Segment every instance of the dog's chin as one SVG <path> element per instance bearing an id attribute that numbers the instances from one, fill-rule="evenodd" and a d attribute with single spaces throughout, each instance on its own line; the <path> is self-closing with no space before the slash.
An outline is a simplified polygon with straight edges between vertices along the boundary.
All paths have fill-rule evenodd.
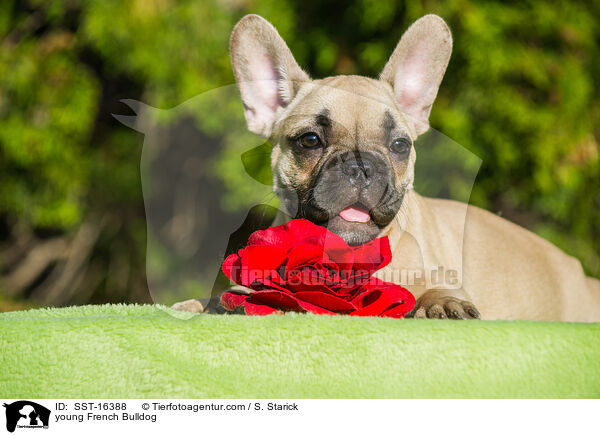
<path id="1" fill-rule="evenodd" d="M 367 208 L 358 203 L 344 208 L 340 212 L 332 211 L 327 211 L 321 208 L 306 205 L 302 207 L 303 213 L 297 216 L 309 220 L 318 225 L 325 227 L 330 231 L 338 235 L 342 238 L 351 246 L 361 245 L 369 242 L 378 236 L 382 229 L 390 223 L 396 214 L 402 199 L 401 196 L 398 201 L 385 207 L 375 208 L 367 212 Z"/>
<path id="2" fill-rule="evenodd" d="M 351 202 L 352 198 L 347 198 L 351 195 L 341 195 L 331 198 L 318 198 L 312 197 L 307 201 L 302 203 L 297 217 L 306 219 L 318 225 L 325 227 L 345 240 L 351 246 L 361 245 L 369 242 L 378 236 L 382 229 L 386 227 L 395 217 L 403 201 L 404 192 L 399 193 L 394 190 L 393 195 L 388 195 L 389 199 L 374 206 L 368 204 L 376 202 L 368 199 L 360 198 L 355 202 Z M 346 198 L 345 202 L 342 198 Z"/>
<path id="3" fill-rule="evenodd" d="M 340 236 L 351 246 L 361 245 L 369 242 L 375 238 L 381 230 L 371 219 L 367 222 L 351 222 L 344 219 L 338 215 L 329 220 L 328 222 L 319 224 L 327 227 L 327 229 Z"/>

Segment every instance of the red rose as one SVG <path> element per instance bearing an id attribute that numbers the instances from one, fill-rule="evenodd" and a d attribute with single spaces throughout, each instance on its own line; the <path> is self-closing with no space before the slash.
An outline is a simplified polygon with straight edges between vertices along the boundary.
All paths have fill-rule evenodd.
<path id="1" fill-rule="evenodd" d="M 231 280 L 255 291 L 247 294 L 231 291 L 224 293 L 221 298 L 222 305 L 229 310 L 244 306 L 246 314 L 271 314 L 281 310 L 286 311 L 310 312 L 318 314 L 343 314 L 369 316 L 402 317 L 414 307 L 415 301 L 413 295 L 401 286 L 384 282 L 371 276 L 374 272 L 387 265 L 392 260 L 388 237 L 376 239 L 364 245 L 351 247 L 340 237 L 324 228 L 303 219 L 295 219 L 286 224 L 253 233 L 244 249 L 227 257 L 223 264 L 223 271 Z"/>

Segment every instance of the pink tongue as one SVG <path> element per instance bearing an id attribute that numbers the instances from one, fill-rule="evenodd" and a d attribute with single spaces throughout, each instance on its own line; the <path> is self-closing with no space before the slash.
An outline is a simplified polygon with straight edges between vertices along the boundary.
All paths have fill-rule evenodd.
<path id="1" fill-rule="evenodd" d="M 347 221 L 354 222 L 359 222 L 364 223 L 369 222 L 370 218 L 369 213 L 363 210 L 352 207 L 348 207 L 339 213 L 342 218 Z"/>

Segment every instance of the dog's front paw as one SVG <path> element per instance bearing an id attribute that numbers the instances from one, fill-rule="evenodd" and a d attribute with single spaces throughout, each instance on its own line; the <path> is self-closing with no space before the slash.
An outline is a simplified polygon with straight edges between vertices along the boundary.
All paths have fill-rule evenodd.
<path id="1" fill-rule="evenodd" d="M 185 301 L 177 302 L 170 307 L 175 310 L 188 312 L 195 313 L 201 313 L 205 312 L 205 307 L 203 303 L 198 299 L 190 299 Z"/>
<path id="2" fill-rule="evenodd" d="M 481 317 L 479 312 L 473 304 L 467 301 L 439 292 L 430 291 L 426 293 L 418 300 L 414 309 L 405 317 L 443 319 L 447 318 L 452 319 L 480 319 Z"/>

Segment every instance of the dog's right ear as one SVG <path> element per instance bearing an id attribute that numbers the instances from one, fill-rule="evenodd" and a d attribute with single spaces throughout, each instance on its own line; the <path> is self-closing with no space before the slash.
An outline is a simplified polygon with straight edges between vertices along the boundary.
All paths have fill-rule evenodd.
<path id="1" fill-rule="evenodd" d="M 243 102 L 246 120 L 250 131 L 268 138 L 272 132 L 277 110 L 289 104 L 297 93 L 299 83 L 310 80 L 309 76 L 299 67 L 289 49 L 274 27 L 263 18 L 257 15 L 247 15 L 240 20 L 233 30 L 230 42 L 230 52 L 234 75 L 240 89 Z"/>

